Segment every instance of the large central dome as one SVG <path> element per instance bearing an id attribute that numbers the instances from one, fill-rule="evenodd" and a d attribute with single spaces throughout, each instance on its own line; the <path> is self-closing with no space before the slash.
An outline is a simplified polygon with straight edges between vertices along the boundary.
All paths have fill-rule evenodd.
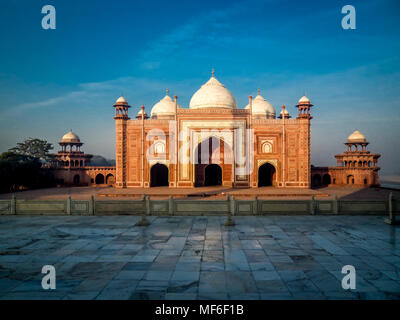
<path id="1" fill-rule="evenodd" d="M 193 95 L 190 101 L 190 109 L 207 108 L 217 108 L 236 109 L 237 107 L 236 101 L 231 92 L 222 84 L 216 79 L 213 72 L 212 77 Z"/>

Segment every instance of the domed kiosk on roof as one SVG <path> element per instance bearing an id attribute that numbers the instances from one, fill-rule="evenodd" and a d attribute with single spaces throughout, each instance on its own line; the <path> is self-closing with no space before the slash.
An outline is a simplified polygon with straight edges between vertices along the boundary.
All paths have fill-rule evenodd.
<path id="1" fill-rule="evenodd" d="M 236 101 L 234 97 L 230 91 L 222 84 L 217 80 L 215 76 L 213 71 L 210 79 L 197 90 L 191 98 L 189 107 L 190 109 L 211 108 L 215 108 L 236 109 L 237 107 Z"/>
<path id="2" fill-rule="evenodd" d="M 71 130 L 63 136 L 61 142 L 66 143 L 80 143 L 80 138 Z"/>
<path id="3" fill-rule="evenodd" d="M 142 115 L 144 114 L 144 119 L 148 119 L 149 118 L 148 115 L 144 109 L 140 109 L 138 113 L 137 114 L 136 118 L 138 119 L 142 119 Z"/>
<path id="4" fill-rule="evenodd" d="M 83 144 L 80 139 L 79 136 L 70 130 L 69 132 L 64 135 L 59 143 L 65 153 L 68 147 L 72 152 L 75 147 L 75 151 L 80 152 L 80 148 Z"/>
<path id="5" fill-rule="evenodd" d="M 57 153 L 53 155 L 50 166 L 55 169 L 55 176 L 58 184 L 73 185 L 78 186 L 90 184 L 89 178 L 86 171 L 89 165 L 93 155 L 84 153 L 81 149 L 82 143 L 78 135 L 71 130 L 64 135 L 59 143 L 61 150 Z"/>
<path id="6" fill-rule="evenodd" d="M 122 96 L 120 96 L 116 101 L 114 105 L 113 105 L 116 111 L 116 114 L 114 118 L 115 120 L 120 119 L 125 120 L 129 120 L 128 114 L 128 110 L 130 107 L 126 99 Z"/>
<path id="7" fill-rule="evenodd" d="M 366 140 L 365 134 L 364 136 L 360 131 L 356 130 L 353 133 L 348 136 L 347 142 L 350 143 L 364 143 L 368 142 Z"/>
<path id="8" fill-rule="evenodd" d="M 276 113 L 274 107 L 265 99 L 260 95 L 260 90 L 258 90 L 258 94 L 252 101 L 252 106 L 251 111 L 253 116 L 272 119 L 276 117 Z M 249 104 L 244 108 L 246 109 L 250 109 L 250 104 Z"/>
<path id="9" fill-rule="evenodd" d="M 306 104 L 310 103 L 310 101 L 308 97 L 304 95 L 305 96 L 303 96 L 299 99 L 298 103 L 301 104 L 308 103 Z"/>
<path id="10" fill-rule="evenodd" d="M 348 149 L 347 151 L 351 152 L 354 148 L 356 152 L 357 150 L 358 152 L 359 148 L 363 151 L 367 151 L 366 148 L 369 143 L 366 139 L 365 135 L 363 135 L 360 131 L 356 130 L 351 134 L 349 135 L 345 144 L 346 145 Z"/>
<path id="11" fill-rule="evenodd" d="M 126 100 L 123 96 L 120 96 L 116 101 L 115 105 L 116 103 L 116 105 L 121 104 L 128 104 Z"/>
<path id="12" fill-rule="evenodd" d="M 307 96 L 303 95 L 299 100 L 295 107 L 297 107 L 299 111 L 299 115 L 298 118 L 301 119 L 307 119 L 311 120 L 312 118 L 311 113 L 310 115 L 311 107 L 314 105 L 312 104 L 311 104 L 310 100 Z"/>
<path id="13" fill-rule="evenodd" d="M 282 119 L 284 117 L 286 119 L 292 118 L 291 117 L 288 110 L 287 109 L 283 104 L 282 109 L 280 112 L 279 118 Z"/>
<path id="14" fill-rule="evenodd" d="M 175 110 L 178 106 L 176 105 L 176 101 L 173 100 L 169 95 L 169 91 L 167 88 L 167 92 L 164 98 L 162 99 L 154 105 L 151 111 L 151 118 L 154 119 L 172 119 L 175 115 Z"/>

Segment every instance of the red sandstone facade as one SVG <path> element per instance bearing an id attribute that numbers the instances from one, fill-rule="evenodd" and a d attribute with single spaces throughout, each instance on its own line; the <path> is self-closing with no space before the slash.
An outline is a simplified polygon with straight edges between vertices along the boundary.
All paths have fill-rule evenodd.
<path id="1" fill-rule="evenodd" d="M 253 99 L 250 95 L 248 106 L 238 110 L 234 96 L 213 76 L 192 97 L 189 110 L 178 106 L 176 95 L 173 100 L 168 94 L 153 107 L 149 117 L 142 106 L 135 120 L 128 117 L 129 103 L 121 96 L 114 105 L 115 111 L 116 141 L 116 167 L 89 167 L 91 155 L 84 154 L 80 149 L 82 144 L 77 136 L 71 132 L 66 134 L 60 143 L 62 150 L 55 155 L 53 166 L 56 177 L 65 185 L 112 185 L 118 188 L 148 188 L 158 186 L 164 186 L 172 188 L 191 188 L 212 185 L 220 185 L 228 187 L 248 187 L 255 188 L 263 186 L 306 188 L 331 185 L 367 187 L 379 185 L 377 161 L 380 155 L 371 153 L 366 148 L 368 143 L 363 135 L 357 131 L 350 135 L 346 143 L 347 149 L 343 154 L 336 155 L 338 167 L 312 167 L 310 161 L 311 110 L 312 104 L 305 95 L 297 103 L 298 116 L 292 120 L 284 105 L 278 117 L 273 106 L 259 94 Z"/>
<path id="2" fill-rule="evenodd" d="M 254 187 L 268 185 L 284 187 L 311 188 L 310 139 L 310 109 L 312 105 L 306 97 L 298 103 L 299 114 L 296 119 L 290 119 L 284 106 L 279 118 L 252 114 L 252 97 L 250 97 L 249 109 L 223 108 L 217 105 L 209 105 L 203 108 L 184 109 L 179 107 L 176 96 L 173 101 L 175 108 L 172 113 L 165 115 L 159 113 L 151 118 L 147 117 L 143 107 L 136 120 L 128 118 L 129 104 L 121 97 L 114 106 L 116 110 L 116 188 L 142 187 L 147 188 L 160 184 L 154 180 L 163 180 L 162 184 L 174 188 L 189 188 L 206 185 L 221 185 L 229 187 Z M 250 146 L 253 151 L 245 154 L 246 165 L 237 164 L 238 152 L 245 152 Z M 234 131 L 241 131 L 242 137 L 236 139 Z M 161 175 L 166 175 L 165 179 L 157 179 Z M 180 134 L 179 138 L 175 133 L 174 127 Z M 249 169 L 244 174 L 242 169 Z M 150 152 L 151 156 L 145 156 Z"/>

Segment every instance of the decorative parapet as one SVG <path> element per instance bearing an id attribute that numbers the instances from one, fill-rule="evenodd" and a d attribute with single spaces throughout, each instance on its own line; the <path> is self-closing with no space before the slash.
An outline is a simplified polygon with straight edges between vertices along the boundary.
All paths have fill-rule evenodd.
<path id="1" fill-rule="evenodd" d="M 17 200 L 13 198 L 9 200 L 0 200 L 0 215 L 128 215 L 165 215 L 186 216 L 219 215 L 223 216 L 229 213 L 242 216 L 251 215 L 328 215 L 332 214 L 343 215 L 387 215 L 390 210 L 394 214 L 400 214 L 400 199 L 378 200 L 323 199 L 295 200 L 262 200 L 257 198 L 245 200 L 238 200 L 233 197 L 225 200 L 188 200 L 171 198 L 164 200 L 151 200 L 147 195 L 146 199 L 134 200 L 96 200 L 92 197 L 88 200 L 73 200 L 69 198 L 62 200 Z"/>

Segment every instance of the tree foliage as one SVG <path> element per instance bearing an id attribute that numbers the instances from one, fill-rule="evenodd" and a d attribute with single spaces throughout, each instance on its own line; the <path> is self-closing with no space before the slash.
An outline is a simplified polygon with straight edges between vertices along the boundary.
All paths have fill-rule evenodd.
<path id="1" fill-rule="evenodd" d="M 37 158 L 43 161 L 49 161 L 51 157 L 49 151 L 53 149 L 52 144 L 47 142 L 46 140 L 42 140 L 37 138 L 29 138 L 21 143 L 17 143 L 17 146 L 9 150 L 11 152 L 21 155 Z"/>
<path id="2" fill-rule="evenodd" d="M 12 192 L 23 189 L 29 189 L 53 186 L 55 181 L 53 176 L 51 170 L 42 166 L 43 161 L 50 159 L 49 150 L 53 148 L 47 141 L 38 139 L 29 138 L 29 139 L 6 152 L 0 154 L 0 192 Z"/>

